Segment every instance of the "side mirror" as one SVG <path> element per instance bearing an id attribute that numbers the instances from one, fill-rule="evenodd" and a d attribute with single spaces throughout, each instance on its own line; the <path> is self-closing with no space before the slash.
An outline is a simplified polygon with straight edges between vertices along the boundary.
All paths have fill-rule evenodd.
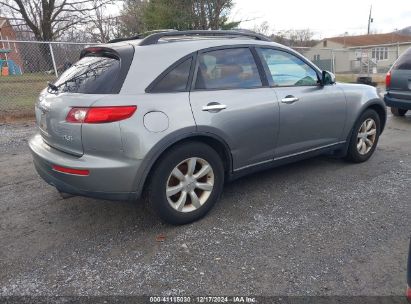
<path id="1" fill-rule="evenodd" d="M 328 71 L 323 71 L 322 74 L 322 84 L 323 86 L 332 84 L 336 83 L 336 78 L 334 74 Z"/>

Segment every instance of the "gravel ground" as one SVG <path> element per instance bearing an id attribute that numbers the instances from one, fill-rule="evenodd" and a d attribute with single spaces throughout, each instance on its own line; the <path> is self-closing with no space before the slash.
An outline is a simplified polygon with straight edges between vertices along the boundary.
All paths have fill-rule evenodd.
<path id="1" fill-rule="evenodd" d="M 205 219 L 185 227 L 173 227 L 162 223 L 140 202 L 111 202 L 79 197 L 62 200 L 55 189 L 41 180 L 34 171 L 26 140 L 36 131 L 33 123 L 0 125 L 0 295 L 177 295 L 346 295 L 403 295 L 405 288 L 406 257 L 411 228 L 411 115 L 404 118 L 390 118 L 374 157 L 367 163 L 356 165 L 325 157 L 316 158 L 250 176 L 227 185 L 221 200 Z M 166 238 L 162 243 L 158 241 L 159 236 Z"/>

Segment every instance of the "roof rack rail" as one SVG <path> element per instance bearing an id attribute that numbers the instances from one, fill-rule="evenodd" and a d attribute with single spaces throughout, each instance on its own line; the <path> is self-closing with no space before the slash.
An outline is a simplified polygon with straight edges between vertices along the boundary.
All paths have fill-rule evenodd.
<path id="1" fill-rule="evenodd" d="M 184 37 L 184 36 L 188 37 L 192 36 L 196 37 L 200 36 L 209 37 L 217 36 L 238 37 L 245 37 L 263 41 L 272 41 L 268 37 L 249 31 L 222 30 L 198 30 L 178 31 L 172 30 L 174 31 L 161 31 L 157 33 L 152 34 L 143 39 L 138 45 L 143 46 L 157 44 L 160 39 L 166 37 Z"/>
<path id="2" fill-rule="evenodd" d="M 153 34 L 163 33 L 172 32 L 177 32 L 177 30 L 171 29 L 159 29 L 161 30 L 156 30 L 144 32 L 131 37 L 122 38 L 118 38 L 110 40 L 108 43 L 114 43 L 118 42 L 125 41 L 133 40 L 142 39 Z"/>

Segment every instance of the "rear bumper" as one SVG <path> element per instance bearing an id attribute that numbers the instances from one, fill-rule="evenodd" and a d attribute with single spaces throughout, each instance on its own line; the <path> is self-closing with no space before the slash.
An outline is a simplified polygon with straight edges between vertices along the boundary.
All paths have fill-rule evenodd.
<path id="1" fill-rule="evenodd" d="M 137 199 L 137 190 L 133 189 L 137 171 L 141 162 L 135 160 L 129 161 L 115 160 L 101 157 L 86 155 L 78 157 L 62 152 L 51 147 L 45 143 L 40 135 L 35 135 L 29 142 L 29 146 L 33 156 L 33 161 L 38 174 L 48 183 L 56 187 L 58 191 L 76 195 L 91 197 L 110 200 L 132 200 Z M 70 168 L 90 170 L 89 176 L 81 176 L 68 174 L 55 171 L 51 167 L 57 165 Z"/>
<path id="2" fill-rule="evenodd" d="M 411 100 L 394 98 L 392 97 L 388 94 L 387 93 L 384 97 L 384 101 L 387 106 L 390 107 L 398 108 L 402 109 L 411 110 Z"/>

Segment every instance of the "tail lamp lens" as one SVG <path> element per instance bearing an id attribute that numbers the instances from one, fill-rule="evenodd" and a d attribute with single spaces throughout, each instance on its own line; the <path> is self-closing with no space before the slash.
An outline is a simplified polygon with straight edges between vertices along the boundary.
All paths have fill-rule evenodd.
<path id="1" fill-rule="evenodd" d="M 391 71 L 389 71 L 386 75 L 386 88 L 389 88 L 391 85 Z"/>
<path id="2" fill-rule="evenodd" d="M 129 118 L 134 114 L 137 109 L 137 106 L 117 106 L 112 107 L 101 107 L 79 108 L 76 107 L 71 109 L 66 118 L 66 121 L 72 123 L 88 123 L 93 124 L 114 122 L 123 120 Z"/>

